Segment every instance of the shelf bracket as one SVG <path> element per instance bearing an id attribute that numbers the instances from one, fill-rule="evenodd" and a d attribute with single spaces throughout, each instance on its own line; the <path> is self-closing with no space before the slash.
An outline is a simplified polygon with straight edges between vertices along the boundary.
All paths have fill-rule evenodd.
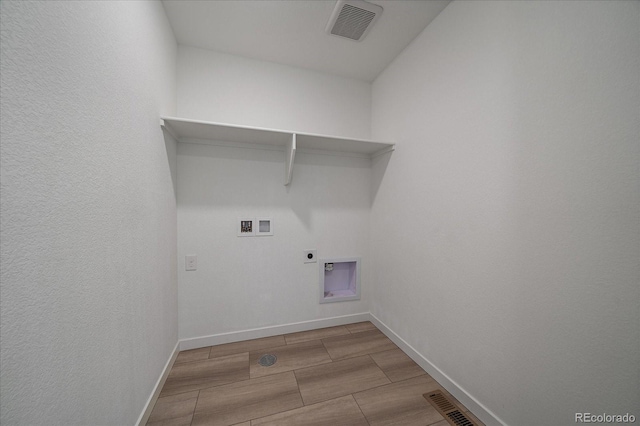
<path id="1" fill-rule="evenodd" d="M 177 141 L 179 141 L 179 139 L 174 131 L 165 120 L 161 118 L 160 121 L 160 126 L 165 130 Z"/>
<path id="2" fill-rule="evenodd" d="M 292 174 L 295 156 L 296 148 L 296 135 L 297 134 L 293 133 L 290 139 L 287 143 L 285 149 L 285 180 L 284 185 L 286 186 L 290 184 L 292 179 Z"/>

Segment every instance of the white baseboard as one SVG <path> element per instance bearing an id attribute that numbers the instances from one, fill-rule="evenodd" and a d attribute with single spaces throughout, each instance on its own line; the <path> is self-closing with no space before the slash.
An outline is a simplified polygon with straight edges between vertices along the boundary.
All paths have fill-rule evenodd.
<path id="1" fill-rule="evenodd" d="M 180 340 L 180 351 L 222 344 L 291 333 L 311 330 L 321 328 L 343 325 L 370 320 L 370 313 L 363 313 L 320 319 L 267 327 L 224 333 Z"/>
<path id="2" fill-rule="evenodd" d="M 370 320 L 391 340 L 404 352 L 419 365 L 452 395 L 458 400 L 484 423 L 488 426 L 503 426 L 506 424 L 490 410 L 479 402 L 469 394 L 453 380 L 417 351 L 409 344 L 394 332 L 374 315 L 370 313 Z"/>
<path id="3" fill-rule="evenodd" d="M 136 424 L 138 426 L 144 426 L 147 422 L 164 384 L 176 358 L 177 358 L 179 351 L 179 342 L 177 342 L 170 357 L 165 365 L 161 375 L 156 383 L 155 387 L 146 404 Z"/>

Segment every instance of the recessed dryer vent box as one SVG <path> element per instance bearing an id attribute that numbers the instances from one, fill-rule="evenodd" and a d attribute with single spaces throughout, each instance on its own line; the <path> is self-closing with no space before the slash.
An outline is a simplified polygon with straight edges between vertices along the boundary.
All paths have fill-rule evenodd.
<path id="1" fill-rule="evenodd" d="M 360 258 L 337 258 L 335 259 L 319 259 L 319 265 L 320 303 L 327 303 L 360 299 Z"/>

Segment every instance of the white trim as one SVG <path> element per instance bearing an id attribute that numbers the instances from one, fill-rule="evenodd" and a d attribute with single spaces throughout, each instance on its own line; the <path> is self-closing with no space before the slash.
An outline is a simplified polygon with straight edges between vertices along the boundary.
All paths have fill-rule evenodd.
<path id="1" fill-rule="evenodd" d="M 301 154 L 318 155 L 331 156 L 344 157 L 348 157 L 366 159 L 370 160 L 372 157 L 372 155 L 363 153 L 352 152 L 344 151 L 326 150 L 306 148 L 300 148 L 296 151 Z"/>
<path id="2" fill-rule="evenodd" d="M 179 141 L 179 138 L 177 136 L 176 132 L 173 131 L 173 130 L 168 123 L 166 123 L 164 119 L 161 118 L 160 120 L 160 124 L 161 128 L 163 128 L 177 141 Z"/>
<path id="3" fill-rule="evenodd" d="M 176 137 L 176 141 L 181 144 L 201 145 L 208 146 L 224 147 L 270 151 L 274 151 L 287 152 L 287 148 L 283 146 L 251 143 L 233 142 L 192 138 L 186 138 L 179 140 Z M 315 155 L 319 155 L 343 157 L 348 157 L 366 159 L 371 159 L 391 151 L 395 150 L 395 144 L 391 147 L 387 147 L 372 154 L 343 151 L 314 149 L 306 148 L 307 149 L 296 148 L 296 153 Z"/>
<path id="4" fill-rule="evenodd" d="M 478 401 L 468 393 L 458 384 L 427 359 L 423 356 L 408 343 L 395 333 L 374 315 L 370 313 L 370 320 L 391 340 L 404 352 L 467 408 L 487 426 L 498 425 L 502 426 L 507 425 L 498 416 Z"/>
<path id="5" fill-rule="evenodd" d="M 278 151 L 282 152 L 286 151 L 285 146 L 252 143 L 232 142 L 214 140 L 191 138 L 185 138 L 180 140 L 176 139 L 179 144 L 199 145 L 245 149 L 250 149 L 268 151 Z"/>
<path id="6" fill-rule="evenodd" d="M 179 346 L 180 342 L 178 340 L 157 382 L 156 383 L 153 391 L 146 403 L 144 408 L 136 424 L 138 426 L 144 426 L 147 422 L 158 398 L 176 358 L 177 358 L 179 351 Z"/>
<path id="7" fill-rule="evenodd" d="M 343 141 L 364 142 L 368 144 L 393 145 L 392 143 L 358 138 L 335 136 L 313 133 L 309 133 L 287 130 L 266 128 L 250 126 L 213 122 L 172 117 L 160 117 L 160 122 L 161 126 L 165 126 L 170 125 L 171 122 L 192 124 L 208 126 L 212 129 L 217 127 L 229 129 L 255 131 L 278 136 L 287 136 L 295 133 L 299 136 L 315 138 L 332 139 Z M 283 145 L 283 143 L 271 143 L 277 145 Z M 210 137 L 206 139 L 214 139 Z"/>
<path id="8" fill-rule="evenodd" d="M 395 144 L 392 145 L 381 149 L 371 154 L 371 157 L 372 159 L 385 154 L 391 152 L 395 151 Z"/>
<path id="9" fill-rule="evenodd" d="M 342 325 L 366 321 L 370 321 L 370 314 L 367 312 L 356 314 L 313 320 L 287 324 L 218 334 L 198 337 L 180 340 L 180 351 L 216 345 L 253 339 L 273 336 L 322 328 Z"/>

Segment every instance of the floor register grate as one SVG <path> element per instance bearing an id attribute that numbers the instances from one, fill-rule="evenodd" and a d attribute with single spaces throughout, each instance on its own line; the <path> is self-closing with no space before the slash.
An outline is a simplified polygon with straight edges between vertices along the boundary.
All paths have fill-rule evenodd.
<path id="1" fill-rule="evenodd" d="M 277 360 L 277 356 L 270 354 L 265 354 L 259 358 L 258 363 L 262 366 L 267 367 L 271 366 L 275 364 Z"/>
<path id="2" fill-rule="evenodd" d="M 441 391 L 435 391 L 429 393 L 423 394 L 423 397 L 434 406 L 441 415 L 453 426 L 477 426 L 476 423 L 471 420 L 462 413 Z"/>

